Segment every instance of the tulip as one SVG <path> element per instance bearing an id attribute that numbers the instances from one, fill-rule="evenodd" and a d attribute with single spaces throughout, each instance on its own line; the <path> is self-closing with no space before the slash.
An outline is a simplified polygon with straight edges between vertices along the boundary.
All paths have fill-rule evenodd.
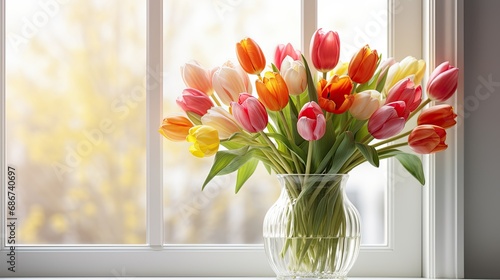
<path id="1" fill-rule="evenodd" d="M 420 154 L 428 154 L 438 152 L 446 149 L 448 144 L 445 144 L 446 136 L 446 130 L 441 127 L 433 125 L 419 125 L 413 129 L 408 138 L 408 144 L 413 151 Z"/>
<path id="2" fill-rule="evenodd" d="M 291 57 L 287 56 L 283 61 L 281 70 L 281 74 L 287 86 L 290 95 L 298 95 L 302 93 L 306 90 L 307 86 L 307 76 L 306 72 L 305 67 L 302 61 L 298 60 L 294 60 Z"/>
<path id="3" fill-rule="evenodd" d="M 318 71 L 323 72 L 327 72 L 332 70 L 337 64 L 339 60 L 340 52 L 340 42 L 339 38 L 338 33 L 333 31 L 329 31 L 325 32 L 322 28 L 318 28 L 315 32 L 312 37 L 310 44 L 310 55 L 313 65 Z"/>
<path id="4" fill-rule="evenodd" d="M 212 83 L 212 77 L 211 79 L 212 74 L 210 70 L 204 68 L 196 61 L 192 61 L 187 63 L 181 67 L 181 72 L 182 78 L 184 82 L 188 88 L 194 88 L 210 96 L 213 92 Z"/>
<path id="5" fill-rule="evenodd" d="M 281 70 L 281 66 L 283 61 L 287 56 L 292 58 L 294 60 L 299 60 L 301 59 L 301 55 L 300 51 L 294 49 L 292 45 L 289 42 L 287 45 L 281 44 L 277 45 L 276 50 L 275 48 L 274 62 L 275 66 L 280 70 Z"/>
<path id="6" fill-rule="evenodd" d="M 420 84 L 423 78 L 425 71 L 425 60 L 418 60 L 415 58 L 410 56 L 406 56 L 401 62 L 397 62 L 390 66 L 387 76 L 386 82 L 384 88 L 385 95 L 396 83 L 405 78 L 410 78 L 416 85 Z"/>
<path id="7" fill-rule="evenodd" d="M 454 112 L 452 106 L 447 104 L 441 104 L 424 109 L 419 116 L 417 120 L 417 124 L 420 125 L 429 124 L 439 126 L 446 129 L 451 127 L 455 125 L 457 121 L 454 119 L 458 116 Z"/>
<path id="8" fill-rule="evenodd" d="M 368 82 L 372 77 L 377 67 L 378 62 L 379 58 L 378 54 L 376 50 L 371 50 L 368 45 L 366 45 L 358 51 L 352 58 L 349 64 L 348 71 L 351 80 L 355 82 L 360 84 Z"/>
<path id="9" fill-rule="evenodd" d="M 326 129 L 326 121 L 325 117 L 321 108 L 317 103 L 313 101 L 305 104 L 299 113 L 298 118 L 297 126 L 297 130 L 300 136 L 308 141 L 318 140 L 324 136 Z"/>
<path id="10" fill-rule="evenodd" d="M 331 76 L 337 75 L 340 76 L 347 75 L 348 73 L 348 69 L 349 63 L 347 62 L 339 62 L 331 72 L 330 71 Z"/>
<path id="11" fill-rule="evenodd" d="M 215 91 L 221 100 L 224 104 L 229 106 L 232 101 L 237 101 L 240 93 L 244 92 L 251 93 L 252 91 L 252 86 L 250 80 L 248 76 L 239 66 L 235 66 L 232 62 L 228 61 L 222 66 L 217 68 L 213 74 L 212 79 L 212 84 Z"/>
<path id="12" fill-rule="evenodd" d="M 221 107 L 217 106 L 218 107 L 213 107 L 207 111 L 207 112 L 201 119 L 201 123 L 204 125 L 208 125 L 214 128 L 218 131 L 219 137 L 221 139 L 227 139 L 233 134 L 242 130 L 239 125 L 232 115 L 228 111 Z"/>
<path id="13" fill-rule="evenodd" d="M 182 95 L 177 98 L 176 103 L 186 112 L 191 112 L 196 114 L 202 117 L 207 111 L 209 109 L 213 106 L 213 104 L 209 97 L 204 93 L 196 89 L 192 88 L 188 88 L 183 90 Z"/>
<path id="14" fill-rule="evenodd" d="M 249 132 L 254 133 L 262 131 L 265 129 L 268 123 L 268 115 L 266 110 L 264 106 L 258 99 L 251 95 L 246 93 L 240 95 L 238 102 L 232 102 L 231 105 L 232 113 L 234 117 L 240 125 L 242 127 Z"/>
<path id="15" fill-rule="evenodd" d="M 434 100 L 442 102 L 446 100 L 452 96 L 456 90 L 458 85 L 458 68 L 452 66 L 447 62 L 443 62 L 433 71 L 429 78 L 427 86 L 427 91 L 430 98 Z"/>
<path id="16" fill-rule="evenodd" d="M 286 107 L 288 103 L 289 97 L 288 87 L 285 81 L 282 76 L 278 73 L 266 72 L 262 80 L 257 78 L 256 83 L 256 89 L 259 95 L 259 99 L 266 108 L 272 111 L 279 111 Z"/>
<path id="17" fill-rule="evenodd" d="M 175 116 L 171 117 L 163 118 L 162 124 L 158 130 L 160 134 L 162 134 L 166 138 L 172 141 L 185 141 L 190 129 L 194 126 L 189 119 L 183 116 Z"/>
<path id="18" fill-rule="evenodd" d="M 396 63 L 396 61 L 394 58 L 390 57 L 381 62 L 378 68 L 378 76 L 377 85 L 381 83 L 383 78 L 387 75 L 390 67 Z M 387 80 L 387 77 L 386 78 Z"/>
<path id="19" fill-rule="evenodd" d="M 390 89 L 385 102 L 388 103 L 395 101 L 404 101 L 406 105 L 407 113 L 409 116 L 409 113 L 414 111 L 420 104 L 422 100 L 422 89 L 420 85 L 416 86 L 411 80 L 410 78 L 406 78 L 401 80 L 397 83 Z"/>
<path id="20" fill-rule="evenodd" d="M 265 57 L 261 49 L 257 43 L 253 39 L 249 38 L 245 38 L 238 43 L 236 45 L 237 58 L 242 68 L 249 74 L 259 75 L 265 67 L 266 63 Z"/>
<path id="21" fill-rule="evenodd" d="M 373 90 L 367 90 L 354 95 L 354 99 L 349 111 L 353 117 L 359 120 L 364 120 L 369 119 L 372 114 L 381 106 L 380 95 L 379 91 Z"/>
<path id="22" fill-rule="evenodd" d="M 318 97 L 319 105 L 325 110 L 331 113 L 338 114 L 343 113 L 349 109 L 353 101 L 353 95 L 351 94 L 353 86 L 351 79 L 347 76 L 340 76 L 335 75 L 328 83 L 325 79 L 320 80 L 318 87 Z"/>
<path id="23" fill-rule="evenodd" d="M 396 101 L 384 105 L 375 111 L 369 119 L 368 124 L 368 130 L 371 135 L 375 138 L 380 139 L 385 139 L 393 136 L 402 131 L 405 125 L 407 119 L 406 112 L 406 106 L 405 102 L 401 101 Z"/>
<path id="24" fill-rule="evenodd" d="M 189 150 L 194 156 L 202 158 L 203 157 L 207 157 L 215 154 L 218 150 L 220 142 L 217 130 L 209 126 L 205 125 L 198 125 L 191 128 L 188 135 L 186 139 L 189 142 L 193 143 L 189 148 Z"/>

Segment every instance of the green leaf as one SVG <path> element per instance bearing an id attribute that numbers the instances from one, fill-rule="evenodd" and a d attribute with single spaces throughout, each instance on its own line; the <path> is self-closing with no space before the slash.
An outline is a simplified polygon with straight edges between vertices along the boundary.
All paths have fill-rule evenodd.
<path id="1" fill-rule="evenodd" d="M 349 131 L 346 131 L 345 134 L 336 151 L 334 157 L 333 164 L 328 173 L 333 174 L 335 174 L 339 172 L 342 167 L 345 163 L 355 151 L 356 147 L 353 134 Z"/>
<path id="2" fill-rule="evenodd" d="M 238 169 L 237 177 L 236 180 L 235 193 L 238 193 L 241 188 L 244 184 L 251 176 L 255 171 L 259 161 L 257 159 L 253 158 L 251 159 L 250 159 Z"/>
<path id="3" fill-rule="evenodd" d="M 318 97 L 317 95 L 315 83 L 312 77 L 312 75 L 310 69 L 306 60 L 304 56 L 302 54 L 302 59 L 304 64 L 307 76 L 307 79 L 308 89 L 307 89 L 309 97 L 309 101 L 313 101 L 317 103 L 318 103 Z"/>
<path id="4" fill-rule="evenodd" d="M 413 154 L 403 152 L 399 150 L 395 149 L 391 149 L 383 152 L 379 154 L 380 159 L 392 157 L 396 157 L 405 169 L 416 179 L 423 185 L 425 184 L 425 176 L 423 170 L 423 166 L 420 157 Z"/>
<path id="5" fill-rule="evenodd" d="M 357 142 L 356 145 L 356 147 L 361 153 L 369 163 L 376 167 L 379 167 L 379 159 L 378 154 L 376 149 L 372 146 Z"/>
<path id="6" fill-rule="evenodd" d="M 283 135 L 278 133 L 267 133 L 268 136 L 277 140 L 286 146 L 288 149 L 290 151 L 299 157 L 300 161 L 305 164 L 307 156 L 307 154 L 299 147 L 294 144 L 287 138 Z"/>
<path id="7" fill-rule="evenodd" d="M 214 157 L 214 161 L 208 175 L 203 184 L 202 191 L 204 188 L 215 176 L 220 175 L 227 174 L 226 169 L 230 164 L 234 162 L 238 163 L 238 158 L 248 154 L 249 146 L 244 147 L 239 149 L 234 150 L 230 150 L 218 151 Z M 240 166 L 244 164 L 244 162 L 240 164 Z"/>

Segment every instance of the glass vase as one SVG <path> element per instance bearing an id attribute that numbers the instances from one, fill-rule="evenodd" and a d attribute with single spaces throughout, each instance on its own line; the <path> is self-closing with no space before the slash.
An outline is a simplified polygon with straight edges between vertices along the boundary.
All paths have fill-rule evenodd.
<path id="1" fill-rule="evenodd" d="M 359 252 L 360 244 L 360 225 L 359 214 L 357 210 L 347 197 L 344 190 L 348 178 L 347 174 L 314 175 L 284 174 L 278 176 L 282 189 L 280 197 L 268 211 L 264 219 L 263 228 L 264 248 L 270 264 L 279 279 L 344 279 L 356 260 Z"/>

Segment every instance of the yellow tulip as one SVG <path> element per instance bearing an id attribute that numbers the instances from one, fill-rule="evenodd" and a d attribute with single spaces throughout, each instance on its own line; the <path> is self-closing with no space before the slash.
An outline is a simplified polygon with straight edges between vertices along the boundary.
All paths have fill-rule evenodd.
<path id="1" fill-rule="evenodd" d="M 191 128 L 186 138 L 187 141 L 194 144 L 189 147 L 189 150 L 194 156 L 202 158 L 203 157 L 207 157 L 215 154 L 218 150 L 220 142 L 217 130 L 211 126 L 203 125 L 199 125 Z"/>
<path id="2" fill-rule="evenodd" d="M 402 60 L 393 64 L 389 69 L 386 81 L 384 88 L 384 95 L 387 95 L 388 92 L 396 83 L 405 78 L 411 78 L 415 85 L 420 85 L 424 75 L 426 65 L 424 60 L 417 60 L 415 57 L 407 56 Z"/>

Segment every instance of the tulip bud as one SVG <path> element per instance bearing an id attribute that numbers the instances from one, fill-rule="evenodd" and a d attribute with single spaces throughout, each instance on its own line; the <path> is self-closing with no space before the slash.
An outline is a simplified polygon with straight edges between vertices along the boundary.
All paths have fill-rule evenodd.
<path id="1" fill-rule="evenodd" d="M 294 60 L 299 60 L 301 59 L 301 55 L 300 51 L 294 49 L 292 45 L 289 42 L 287 45 L 281 44 L 277 45 L 276 50 L 275 48 L 274 63 L 275 65 L 280 71 L 282 63 L 287 56 L 292 58 Z"/>
<path id="2" fill-rule="evenodd" d="M 189 142 L 193 143 L 189 148 L 189 150 L 194 156 L 202 158 L 203 157 L 207 157 L 215 154 L 218 150 L 220 142 L 217 130 L 209 126 L 205 125 L 199 125 L 191 128 L 188 135 L 186 139 Z"/>
<path id="3" fill-rule="evenodd" d="M 420 104 L 422 100 L 422 89 L 420 85 L 416 86 L 411 80 L 410 78 L 405 78 L 396 83 L 389 91 L 385 102 L 388 103 L 396 101 L 404 101 L 406 105 L 407 113 L 413 112 Z"/>
<path id="4" fill-rule="evenodd" d="M 182 78 L 184 82 L 188 88 L 194 88 L 210 96 L 213 92 L 212 84 L 211 71 L 204 68 L 196 61 L 192 61 L 187 63 L 181 67 L 181 72 Z"/>
<path id="5" fill-rule="evenodd" d="M 272 111 L 279 111 L 286 107 L 288 103 L 289 97 L 288 87 L 286 83 L 282 77 L 279 73 L 270 72 L 266 72 L 262 80 L 257 78 L 256 83 L 256 89 L 259 95 L 259 99 L 266 108 Z"/>
<path id="6" fill-rule="evenodd" d="M 386 94 L 396 83 L 405 78 L 409 78 L 413 81 L 415 85 L 420 85 L 424 75 L 425 71 L 425 60 L 417 60 L 415 57 L 407 56 L 402 60 L 393 64 L 388 71 L 386 82 L 384 88 L 384 94 Z"/>
<path id="7" fill-rule="evenodd" d="M 419 116 L 417 120 L 418 125 L 430 124 L 434 125 L 439 126 L 446 129 L 451 127 L 455 125 L 457 121 L 454 119 L 458 116 L 454 112 L 452 106 L 447 104 L 441 104 L 424 109 Z"/>
<path id="8" fill-rule="evenodd" d="M 429 78 L 427 86 L 427 92 L 430 98 L 437 101 L 443 102 L 450 98 L 455 92 L 457 88 L 458 84 L 458 75 L 459 73 L 458 68 L 452 66 L 447 62 L 443 62 L 433 71 Z"/>
<path id="9" fill-rule="evenodd" d="M 202 117 L 207 111 L 209 109 L 213 106 L 213 104 L 209 97 L 204 93 L 196 89 L 192 88 L 188 88 L 182 91 L 182 95 L 177 98 L 176 103 L 186 112 L 191 112 L 196 114 Z"/>
<path id="10" fill-rule="evenodd" d="M 249 74 L 259 75 L 265 67 L 266 63 L 265 57 L 260 47 L 253 39 L 249 38 L 245 38 L 236 44 L 236 49 L 238 60 L 242 68 Z"/>
<path id="11" fill-rule="evenodd" d="M 406 111 L 406 104 L 402 101 L 396 101 L 384 105 L 374 112 L 370 118 L 368 122 L 368 130 L 371 135 L 375 138 L 380 139 L 385 139 L 393 136 L 402 131 L 405 125 L 407 118 Z"/>
<path id="12" fill-rule="evenodd" d="M 248 76 L 239 66 L 235 66 L 232 62 L 228 61 L 222 66 L 217 68 L 214 72 L 212 77 L 212 81 L 213 87 L 215 91 L 220 99 L 225 105 L 229 105 L 232 101 L 237 101 L 241 92 L 252 93 L 252 87 Z"/>
<path id="13" fill-rule="evenodd" d="M 445 144 L 446 138 L 446 130 L 441 127 L 433 125 L 419 125 L 413 129 L 408 138 L 408 144 L 411 149 L 415 152 L 421 154 L 428 154 L 438 152 L 446 149 L 447 145 Z"/>
<path id="14" fill-rule="evenodd" d="M 365 120 L 369 118 L 381 105 L 380 97 L 380 93 L 375 90 L 367 90 L 354 95 L 353 102 L 349 110 L 349 111 L 353 117 L 359 120 Z"/>
<path id="15" fill-rule="evenodd" d="M 368 45 L 366 45 L 358 51 L 352 58 L 349 64 L 348 70 L 348 74 L 352 81 L 360 84 L 368 82 L 372 77 L 376 69 L 379 58 L 376 50 L 371 50 Z"/>
<path id="16" fill-rule="evenodd" d="M 201 119 L 202 125 L 208 125 L 216 129 L 218 132 L 220 139 L 227 139 L 233 134 L 242 130 L 232 115 L 222 107 L 216 106 L 218 107 L 213 107 L 207 111 L 207 112 Z"/>
<path id="17" fill-rule="evenodd" d="M 287 86 L 290 95 L 299 95 L 305 91 L 307 87 L 307 76 L 306 72 L 305 67 L 302 61 L 298 60 L 293 60 L 291 57 L 287 56 L 283 61 L 281 70 L 281 74 Z"/>
<path id="18" fill-rule="evenodd" d="M 175 116 L 171 117 L 163 118 L 162 124 L 158 131 L 166 138 L 172 141 L 185 141 L 190 129 L 193 125 L 190 120 L 183 116 Z"/>
<path id="19" fill-rule="evenodd" d="M 232 113 L 234 117 L 240 125 L 242 127 L 249 132 L 254 133 L 262 131 L 265 129 L 268 123 L 268 115 L 266 110 L 264 106 L 258 99 L 253 96 L 246 93 L 242 93 L 239 98 L 238 102 L 232 102 L 231 107 Z"/>
<path id="20" fill-rule="evenodd" d="M 312 37 L 310 44 L 310 55 L 313 65 L 318 71 L 323 72 L 327 72 L 332 70 L 337 64 L 339 60 L 340 52 L 340 40 L 337 32 L 331 31 L 324 32 L 322 28 L 318 28 L 315 32 Z"/>
<path id="21" fill-rule="evenodd" d="M 337 114 L 341 114 L 348 110 L 351 106 L 353 101 L 353 95 L 351 94 L 353 87 L 351 79 L 347 76 L 340 76 L 335 75 L 328 83 L 323 78 L 318 84 L 318 101 L 321 108 L 331 113 Z"/>
<path id="22" fill-rule="evenodd" d="M 305 104 L 299 113 L 298 118 L 297 126 L 297 130 L 300 136 L 308 141 L 318 140 L 324 136 L 326 129 L 326 121 L 325 117 L 321 108 L 317 103 L 313 101 Z"/>

